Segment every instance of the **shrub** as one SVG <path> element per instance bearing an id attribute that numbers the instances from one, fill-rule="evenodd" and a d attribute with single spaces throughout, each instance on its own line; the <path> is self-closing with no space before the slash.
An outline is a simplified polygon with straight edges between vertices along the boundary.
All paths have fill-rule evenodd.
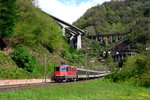
<path id="1" fill-rule="evenodd" d="M 14 67 L 1 67 L 0 72 L 0 79 L 25 79 L 38 78 L 42 76 L 42 75 L 38 73 L 34 73 L 33 71 L 33 73 L 29 72 L 22 68 Z"/>
<path id="2" fill-rule="evenodd" d="M 0 67 L 12 67 L 17 66 L 13 60 L 12 60 L 10 56 L 5 54 L 1 52 L 0 53 Z"/>
<path id="3" fill-rule="evenodd" d="M 110 81 L 115 82 L 124 81 L 125 80 L 125 76 L 122 74 L 117 72 L 113 72 L 115 73 L 110 74 L 105 77 L 105 79 L 109 79 Z"/>
<path id="4" fill-rule="evenodd" d="M 25 69 L 29 72 L 33 72 L 36 65 L 36 58 L 30 54 L 29 53 L 28 49 L 24 46 L 20 45 L 19 46 L 18 45 L 12 54 L 13 58 L 13 59 L 19 67 Z"/>
<path id="5" fill-rule="evenodd" d="M 141 79 L 138 81 L 140 81 L 139 85 L 147 87 L 150 87 L 150 76 L 149 78 L 150 74 L 150 73 L 146 74 L 140 75 L 142 76 L 138 79 Z"/>
<path id="6" fill-rule="evenodd" d="M 61 54 L 60 54 L 62 58 L 63 58 L 67 59 L 69 56 L 69 52 L 65 50 L 61 50 Z"/>
<path id="7" fill-rule="evenodd" d="M 108 63 L 112 63 L 113 61 L 112 55 L 111 57 L 109 54 L 106 60 Z"/>
<path id="8" fill-rule="evenodd" d="M 27 74 L 28 72 L 27 71 L 22 69 L 23 68 L 11 67 L 5 67 L 7 68 L 2 67 L 0 70 L 0 79 L 14 79 L 25 78 L 29 75 Z"/>
<path id="9" fill-rule="evenodd" d="M 106 79 L 110 80 L 114 82 L 124 82 L 126 83 L 135 85 L 140 86 L 150 87 L 150 67 L 149 67 L 150 65 L 149 60 L 150 62 L 149 58 L 150 60 L 149 56 L 146 56 L 150 54 L 148 53 L 142 53 L 144 54 L 137 55 L 133 57 L 129 57 L 125 63 L 121 71 L 113 73 L 107 76 L 106 75 Z"/>
<path id="10" fill-rule="evenodd" d="M 75 48 L 70 48 L 70 50 L 69 51 L 65 50 L 61 50 L 61 54 L 60 52 L 61 57 L 62 57 L 67 60 L 71 63 L 78 63 L 82 61 L 83 57 L 80 53 L 80 52 L 74 49 Z"/>

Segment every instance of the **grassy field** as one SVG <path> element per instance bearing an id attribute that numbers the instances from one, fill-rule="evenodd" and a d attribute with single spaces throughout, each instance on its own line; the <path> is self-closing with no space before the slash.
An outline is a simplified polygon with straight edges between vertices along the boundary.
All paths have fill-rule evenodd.
<path id="1" fill-rule="evenodd" d="M 133 86 L 129 85 L 121 84 L 106 82 L 99 80 L 95 80 L 93 81 L 84 82 L 78 83 L 74 83 L 62 85 L 52 86 L 41 88 L 37 88 L 22 90 L 14 91 L 12 92 L 0 93 L 0 100 L 150 100 L 150 88 L 146 88 Z"/>

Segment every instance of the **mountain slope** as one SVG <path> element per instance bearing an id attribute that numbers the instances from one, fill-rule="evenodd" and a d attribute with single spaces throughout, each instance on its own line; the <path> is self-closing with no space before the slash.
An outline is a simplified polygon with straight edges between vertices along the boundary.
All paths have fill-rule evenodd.
<path id="1" fill-rule="evenodd" d="M 93 7 L 88 10 L 87 11 L 84 15 L 75 22 L 73 24 L 82 29 L 87 30 L 87 35 L 93 35 L 108 34 L 125 33 L 129 33 L 129 35 L 125 38 L 131 41 L 131 45 L 136 48 L 137 48 L 137 51 L 141 51 L 145 50 L 145 47 L 150 47 L 150 0 L 126 0 L 120 1 L 122 0 L 118 1 L 113 1 L 104 3 L 104 4 Z M 103 48 L 107 48 L 107 45 L 106 47 Z"/>
<path id="2" fill-rule="evenodd" d="M 79 52 L 69 46 L 69 45 L 66 38 L 62 36 L 62 31 L 60 27 L 55 20 L 54 20 L 49 16 L 45 14 L 41 11 L 41 9 L 35 7 L 35 5 L 30 1 L 32 0 L 16 0 L 15 11 L 16 11 L 15 24 L 14 28 L 13 26 L 14 31 L 13 36 L 8 38 L 5 38 L 6 42 L 7 43 L 2 43 L 2 41 L 0 41 L 0 79 L 6 79 L 27 78 L 39 78 L 45 74 L 50 75 L 53 70 L 54 65 L 62 64 L 60 62 L 64 62 L 68 64 L 74 64 L 78 63 L 82 59 L 80 55 L 78 58 Z M 48 68 L 46 72 L 44 71 L 45 67 Z M 5 46 L 8 45 L 9 43 L 9 46 Z"/>
<path id="3" fill-rule="evenodd" d="M 144 23 L 146 27 L 145 28 L 140 26 L 141 30 L 145 30 L 145 31 L 149 32 L 149 29 L 147 29 L 149 25 L 150 15 L 150 1 L 148 0 L 127 0 L 123 1 L 113 1 L 104 3 L 104 4 L 93 7 L 88 10 L 87 11 L 84 15 L 75 22 L 73 24 L 79 27 L 80 28 L 88 30 L 88 34 L 90 35 L 103 34 L 124 33 L 130 32 L 134 31 L 134 29 L 137 25 L 137 24 L 141 25 L 140 24 Z M 136 32 L 138 33 L 140 30 Z"/>
<path id="4" fill-rule="evenodd" d="M 150 51 L 145 49 L 150 47 L 150 0 L 113 0 L 113 1 L 99 5 L 90 9 L 79 19 L 75 22 L 74 21 L 74 25 L 76 25 L 81 28 L 89 30 L 87 35 L 107 34 L 122 33 L 131 33 L 124 39 L 126 39 L 121 45 L 117 44 L 116 48 L 115 48 L 118 52 L 120 48 L 124 48 L 124 50 L 131 50 L 133 46 L 134 47 L 133 51 L 134 53 L 134 50 L 138 52 L 137 55 L 135 52 L 134 56 L 128 57 L 119 62 L 117 67 L 121 68 L 123 70 L 117 70 L 112 73 L 104 78 L 112 82 L 122 82 L 138 86 L 150 87 L 150 77 L 149 79 L 150 73 L 150 58 L 149 60 Z M 105 49 L 108 46 L 104 46 Z M 96 44 L 91 44 L 94 45 Z"/>

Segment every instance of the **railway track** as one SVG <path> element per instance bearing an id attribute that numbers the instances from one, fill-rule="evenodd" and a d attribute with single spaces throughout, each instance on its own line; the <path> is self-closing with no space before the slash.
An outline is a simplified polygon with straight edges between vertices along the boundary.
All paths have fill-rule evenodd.
<path id="1" fill-rule="evenodd" d="M 60 85 L 73 83 L 82 82 L 94 80 L 98 80 L 99 79 L 103 77 L 101 77 L 99 78 L 92 79 L 86 80 L 87 79 L 73 82 L 66 82 L 60 83 L 50 82 L 36 83 L 28 84 L 24 84 L 12 85 L 0 86 L 0 92 L 6 92 L 18 90 L 22 90 L 27 89 L 39 87 L 45 87 L 55 85 Z"/>
<path id="2" fill-rule="evenodd" d="M 0 92 L 5 92 L 17 90 L 21 90 L 26 89 L 38 87 L 45 87 L 53 85 L 60 85 L 65 83 L 59 83 L 49 82 L 45 82 L 43 83 L 38 83 L 26 84 L 12 85 L 4 86 L 0 86 Z"/>

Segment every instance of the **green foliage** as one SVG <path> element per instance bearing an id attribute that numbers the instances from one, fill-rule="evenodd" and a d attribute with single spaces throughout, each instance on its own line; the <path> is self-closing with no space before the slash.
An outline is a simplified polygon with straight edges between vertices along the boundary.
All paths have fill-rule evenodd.
<path id="1" fill-rule="evenodd" d="M 146 44 L 150 44 L 150 20 L 150 12 L 149 14 L 150 8 L 150 2 L 146 0 L 128 0 L 118 1 L 116 0 L 116 2 L 113 1 L 109 2 L 105 2 L 104 4 L 100 5 L 98 5 L 87 10 L 87 12 L 80 18 L 75 22 L 73 24 L 82 29 L 84 29 L 88 31 L 88 34 L 86 35 L 96 35 L 107 34 L 126 33 L 130 33 L 128 37 L 124 38 L 130 40 L 131 44 L 128 49 L 131 49 L 135 51 L 141 51 L 146 48 Z M 103 38 L 103 41 L 104 43 L 101 48 L 101 51 L 104 51 L 104 48 L 106 51 L 110 50 L 110 48 L 114 45 L 109 44 L 108 38 Z M 89 43 L 89 41 L 86 42 Z"/>
<path id="2" fill-rule="evenodd" d="M 15 91 L 5 92 L 0 93 L 0 98 L 3 100 L 12 100 L 12 97 L 14 100 L 18 100 L 22 99 L 25 100 L 29 100 L 29 98 L 32 100 L 38 100 L 40 97 L 40 100 L 111 100 L 109 99 L 116 100 L 149 100 L 150 98 L 150 88 L 146 88 L 134 86 L 130 85 L 113 83 L 109 82 L 105 82 L 100 80 L 93 80 L 95 81 L 79 82 L 78 82 L 74 84 L 66 84 L 62 86 L 58 85 L 51 86 L 45 87 L 41 87 L 39 90 L 39 87 L 30 89 L 20 90 Z M 38 92 L 38 96 L 37 94 Z M 68 96 L 65 96 L 66 95 Z"/>
<path id="3" fill-rule="evenodd" d="M 114 82 L 125 82 L 129 84 L 138 85 L 148 87 L 150 87 L 150 83 L 149 85 L 150 79 L 149 77 L 150 73 L 150 58 L 146 55 L 148 54 L 149 56 L 150 52 L 147 52 L 140 55 L 137 55 L 133 57 L 129 57 L 125 63 L 121 71 L 116 72 L 111 74 L 106 77 L 106 79 L 108 79 Z"/>
<path id="4" fill-rule="evenodd" d="M 10 60 L 5 58 L 8 58 L 5 56 L 1 58 L 0 59 L 0 66 L 9 67 L 18 67 L 26 72 L 25 77 L 27 73 L 31 79 L 33 77 L 31 76 L 37 77 L 45 75 L 44 72 L 44 58 L 43 54 L 45 54 L 49 56 L 47 61 L 52 60 L 54 60 L 52 62 L 56 62 L 58 65 L 59 59 L 53 57 L 51 53 L 54 53 L 54 56 L 59 54 L 61 50 L 69 51 L 69 46 L 65 38 L 63 38 L 61 29 L 60 28 L 58 24 L 48 15 L 42 12 L 41 9 L 35 7 L 35 4 L 33 4 L 34 0 L 16 0 L 15 4 L 16 5 L 11 8 L 15 10 L 15 12 L 11 12 L 16 14 L 16 19 L 15 23 L 12 23 L 15 25 L 13 34 L 14 33 L 15 33 L 13 37 L 12 36 L 13 41 L 8 41 L 13 43 L 11 43 L 11 48 L 15 49 L 12 54 L 11 56 L 13 56 L 12 59 L 8 56 Z M 47 71 L 47 75 L 51 75 L 49 74 L 53 71 L 53 67 L 51 63 L 51 62 L 47 62 L 46 65 Z M 3 5 L 0 1 L 0 10 L 6 7 L 7 6 Z M 8 72 L 12 73 L 15 73 L 13 69 Z M 0 43 L 0 48 L 3 47 L 3 43 Z M 9 2 L 14 0 L 5 0 Z M 0 24 L 2 22 L 1 18 L 0 20 Z M 24 72 L 19 72 L 22 73 L 24 76 Z M 1 15 L 2 11 L 1 13 L 0 11 L 0 17 Z M 3 27 L 2 29 L 7 29 Z M 3 41 L 4 40 L 0 40 L 0 42 Z M 59 55 L 58 57 L 62 59 Z M 12 60 L 14 64 L 11 63 Z M 4 6 L 2 8 L 1 4 L 2 5 Z M 14 76 L 17 75 L 16 73 Z M 6 17 L 8 16 L 7 14 Z"/>
<path id="5" fill-rule="evenodd" d="M 48 15 L 42 12 L 41 9 L 35 7 L 35 4 L 33 4 L 34 0 L 16 0 L 15 5 L 14 7 L 12 2 L 12 7 L 9 8 L 15 10 L 15 12 L 11 12 L 17 16 L 12 17 L 17 19 L 14 19 L 14 32 L 12 30 L 8 30 L 12 32 L 15 33 L 11 39 L 13 41 L 5 41 L 11 43 L 10 47 L 12 51 L 12 55 L 5 55 L 0 53 L 0 67 L 2 66 L 3 67 L 4 65 L 4 71 L 6 66 L 7 67 L 11 67 L 13 69 L 12 70 L 8 68 L 7 70 L 9 70 L 10 75 L 8 75 L 9 78 L 13 78 L 17 77 L 16 75 L 15 68 L 19 68 L 17 70 L 19 70 L 20 74 L 24 75 L 25 73 L 25 77 L 22 76 L 22 78 L 29 78 L 35 77 L 33 78 L 39 77 L 45 75 L 44 69 L 45 65 L 44 59 L 44 55 L 45 53 L 47 57 L 46 68 L 47 68 L 46 75 L 50 75 L 53 70 L 54 65 L 58 64 L 62 61 L 72 63 L 81 61 L 77 54 L 74 50 L 72 54 L 72 52 L 68 43 L 67 44 L 67 39 L 62 36 L 62 31 L 59 25 Z M 0 7 L 0 11 L 5 10 L 6 6 L 2 3 L 1 3 L 3 0 L 0 0 Z M 1 38 L 0 41 L 0 49 L 5 45 L 3 40 Z M 0 12 L 0 24 L 4 21 L 1 20 L 1 14 L 4 12 Z M 60 52 L 63 51 L 63 50 L 69 54 L 64 54 Z M 1 27 L 0 28 L 1 29 L 6 30 L 5 26 Z M 6 75 L 2 75 L 3 79 L 7 77 Z M 14 1 L 12 0 L 5 0 L 9 2 Z M 3 15 L 7 17 L 9 16 L 7 15 Z M 13 77 L 12 73 L 15 73 Z M 1 37 L 1 32 L 0 34 L 0 39 Z M 62 54 L 62 57 L 59 56 Z M 75 59 L 74 61 L 71 59 Z M 10 20 L 5 20 L 8 21 Z"/>
<path id="6" fill-rule="evenodd" d="M 115 82 L 120 82 L 118 81 L 123 79 L 123 77 L 120 73 L 114 72 L 115 73 L 111 73 L 111 74 L 106 76 L 105 79 L 110 79 L 110 81 Z"/>
<path id="7" fill-rule="evenodd" d="M 76 51 L 72 52 L 70 57 L 69 60 L 71 63 L 77 63 L 82 62 L 83 58 L 83 55 L 79 52 Z"/>
<path id="8" fill-rule="evenodd" d="M 24 78 L 28 76 L 28 74 L 27 76 L 28 72 L 20 68 L 14 67 L 10 68 L 12 67 L 5 67 L 7 68 L 2 67 L 0 70 L 0 79 L 13 79 Z"/>
<path id="9" fill-rule="evenodd" d="M 69 50 L 69 47 L 65 39 L 63 38 L 61 29 L 59 27 L 57 23 L 49 16 L 43 13 L 39 8 L 35 8 L 35 7 L 31 1 L 29 0 L 17 0 L 16 7 L 17 5 L 17 16 L 18 18 L 16 23 L 15 24 L 15 36 L 14 45 L 19 44 L 21 44 L 20 43 L 30 47 L 32 46 L 41 45 L 48 49 L 51 53 L 56 52 L 58 52 L 62 50 L 63 49 Z"/>
<path id="10" fill-rule="evenodd" d="M 47 65 L 47 70 L 46 74 L 48 75 L 52 75 L 54 71 L 54 66 L 58 65 L 58 63 L 56 62 L 49 62 Z"/>
<path id="11" fill-rule="evenodd" d="M 36 58 L 30 54 L 29 55 L 29 51 L 26 47 L 19 45 L 19 47 L 18 45 L 12 54 L 13 58 L 13 59 L 19 67 L 25 69 L 29 72 L 33 72 L 35 67 L 36 67 Z"/>
<path id="12" fill-rule="evenodd" d="M 134 34 L 134 36 L 141 34 L 143 34 L 147 36 L 150 30 L 149 30 L 150 10 L 150 2 L 149 2 L 146 0 L 127 0 L 119 1 L 121 0 L 114 2 L 113 1 L 104 3 L 105 4 L 99 5 L 98 5 L 89 9 L 84 15 L 75 22 L 74 21 L 74 25 L 78 26 L 80 28 L 88 30 L 89 35 L 106 34 L 122 33 L 126 33 L 130 32 L 130 33 Z M 135 37 L 136 38 L 135 36 L 133 39 L 133 41 Z M 149 38 L 150 38 L 150 37 L 146 37 Z"/>
<path id="13" fill-rule="evenodd" d="M 5 54 L 1 52 L 0 53 L 0 67 L 16 67 L 17 66 L 13 60 L 12 60 L 10 56 Z"/>
<path id="14" fill-rule="evenodd" d="M 16 4 L 15 5 L 16 0 L 0 0 L 0 38 L 9 37 L 11 37 L 13 35 L 14 31 L 14 25 L 16 17 L 16 12 L 15 8 Z"/>
<path id="15" fill-rule="evenodd" d="M 99 54 L 100 49 L 102 51 L 104 48 L 104 46 L 100 46 L 100 43 L 97 41 L 91 40 L 87 38 L 86 37 L 83 41 L 83 52 L 86 53 L 87 53 L 92 56 L 96 56 L 94 57 L 99 56 L 96 54 Z"/>
<path id="16" fill-rule="evenodd" d="M 150 87 L 150 76 L 149 78 L 150 74 L 149 72 L 148 74 L 144 74 L 140 76 L 139 81 L 138 79 L 137 83 L 138 81 L 141 86 Z"/>
<path id="17" fill-rule="evenodd" d="M 42 76 L 41 74 L 37 73 L 31 73 L 27 71 L 24 69 L 16 67 L 1 67 L 0 70 L 0 79 L 3 79 L 1 80 L 6 79 L 26 79 L 30 78 L 28 79 L 33 78 L 38 78 Z"/>
<path id="18" fill-rule="evenodd" d="M 112 56 L 108 55 L 108 58 L 107 56 L 106 60 L 108 63 L 112 63 L 113 61 L 113 60 Z"/>
<path id="19" fill-rule="evenodd" d="M 65 50 L 62 50 L 60 56 L 61 54 L 61 57 L 66 59 L 69 58 L 69 52 Z"/>
<path id="20" fill-rule="evenodd" d="M 62 58 L 64 58 L 68 60 L 70 64 L 74 64 L 77 63 L 82 62 L 83 58 L 83 55 L 79 52 L 81 51 L 77 51 L 75 48 L 71 48 L 69 51 L 63 50 L 61 52 L 61 54 L 60 54 Z"/>

